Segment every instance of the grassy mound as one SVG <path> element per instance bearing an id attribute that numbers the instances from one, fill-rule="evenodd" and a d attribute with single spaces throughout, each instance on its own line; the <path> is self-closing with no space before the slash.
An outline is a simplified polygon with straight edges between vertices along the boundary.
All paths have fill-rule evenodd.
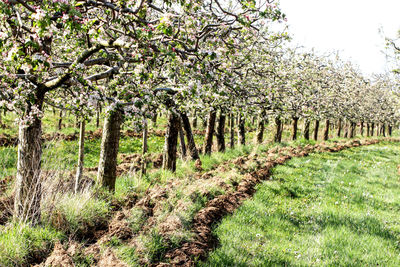
<path id="1" fill-rule="evenodd" d="M 400 187 L 397 167 L 400 162 L 400 149 L 397 144 L 382 143 L 377 145 L 347 150 L 337 153 L 316 154 L 305 158 L 294 158 L 284 165 L 275 168 L 272 179 L 258 186 L 258 192 L 231 216 L 225 218 L 215 231 L 220 243 L 220 247 L 210 254 L 208 261 L 200 265 L 207 266 L 273 266 L 278 265 L 313 266 L 366 266 L 373 265 L 400 266 L 400 251 L 399 242 L 400 238 L 399 213 Z"/>

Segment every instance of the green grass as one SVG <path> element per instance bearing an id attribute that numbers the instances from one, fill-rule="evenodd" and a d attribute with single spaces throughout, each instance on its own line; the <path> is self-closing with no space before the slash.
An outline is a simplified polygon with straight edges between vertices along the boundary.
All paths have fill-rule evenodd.
<path id="1" fill-rule="evenodd" d="M 111 208 L 107 201 L 95 197 L 89 192 L 85 192 L 78 194 L 68 194 L 60 195 L 58 199 L 54 202 L 54 207 L 49 208 L 49 213 L 46 209 L 42 216 L 44 225 L 50 225 L 54 228 L 72 236 L 79 236 L 84 237 L 91 234 L 96 228 L 102 225 L 106 225 L 106 224 L 110 217 Z"/>
<path id="2" fill-rule="evenodd" d="M 28 262 L 32 262 L 32 260 L 39 260 L 48 254 L 49 254 L 55 242 L 64 236 L 60 233 L 48 227 L 34 227 L 24 224 L 11 224 L 6 226 L 0 226 L 0 266 L 27 266 Z"/>
<path id="3" fill-rule="evenodd" d="M 221 245 L 209 255 L 208 261 L 199 265 L 206 266 L 377 266 L 400 266 L 400 184 L 396 166 L 400 163 L 400 149 L 398 144 L 382 143 L 378 145 L 352 149 L 336 153 L 315 154 L 309 157 L 292 159 L 287 163 L 274 169 L 272 179 L 259 185 L 258 190 L 252 199 L 248 200 L 232 215 L 225 218 L 215 230 Z"/>

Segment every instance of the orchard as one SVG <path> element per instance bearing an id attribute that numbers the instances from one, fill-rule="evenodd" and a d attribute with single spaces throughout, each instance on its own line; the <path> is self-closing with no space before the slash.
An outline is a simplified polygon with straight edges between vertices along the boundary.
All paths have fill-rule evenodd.
<path id="1" fill-rule="evenodd" d="M 0 169 L 0 266 L 194 266 L 232 266 L 241 262 L 219 262 L 219 249 L 212 253 L 207 263 L 208 253 L 215 248 L 213 229 L 225 215 L 235 212 L 243 202 L 255 193 L 257 184 L 275 177 L 275 165 L 285 164 L 290 158 L 303 157 L 315 152 L 323 155 L 360 145 L 371 145 L 379 150 L 381 142 L 391 148 L 389 158 L 400 153 L 394 146 L 399 126 L 400 104 L 398 70 L 385 74 L 366 76 L 357 66 L 336 54 L 324 54 L 291 45 L 291 31 L 285 28 L 286 16 L 277 2 L 248 0 L 166 1 L 49 0 L 41 1 L 5 0 L 0 5 Z M 399 48 L 394 40 L 387 39 L 388 51 L 397 63 Z M 264 259 L 260 262 L 245 262 L 243 266 L 272 263 Z M 395 241 L 400 235 L 399 230 L 391 227 Z M 287 260 L 286 264 L 312 264 Z M 367 265 L 380 259 L 374 257 Z M 388 208 L 390 201 L 381 205 Z"/>

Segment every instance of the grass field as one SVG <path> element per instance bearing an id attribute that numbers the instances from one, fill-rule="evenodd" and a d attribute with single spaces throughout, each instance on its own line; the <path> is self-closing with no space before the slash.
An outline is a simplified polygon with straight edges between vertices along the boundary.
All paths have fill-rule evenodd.
<path id="1" fill-rule="evenodd" d="M 378 145 L 347 150 L 337 153 L 325 153 L 303 158 L 294 158 L 284 165 L 274 169 L 271 181 L 267 181 L 259 185 L 257 193 L 232 215 L 225 218 L 214 231 L 220 243 L 217 249 L 210 254 L 207 262 L 200 263 L 201 266 L 400 266 L 400 182 L 397 167 L 400 162 L 400 148 L 398 144 L 382 143 Z"/>

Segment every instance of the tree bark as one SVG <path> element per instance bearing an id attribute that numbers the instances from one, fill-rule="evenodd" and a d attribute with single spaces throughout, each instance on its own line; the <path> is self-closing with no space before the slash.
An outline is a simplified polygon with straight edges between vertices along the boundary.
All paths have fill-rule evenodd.
<path id="1" fill-rule="evenodd" d="M 275 136 L 274 138 L 274 142 L 280 143 L 282 140 L 282 122 L 280 118 L 278 117 L 275 118 L 276 130 Z"/>
<path id="2" fill-rule="evenodd" d="M 342 125 L 342 119 L 339 119 L 338 124 L 337 137 L 340 138 L 341 137 Z"/>
<path id="3" fill-rule="evenodd" d="M 314 140 L 317 141 L 318 139 L 318 134 L 320 122 L 321 121 L 317 120 L 315 121 L 314 136 Z"/>
<path id="4" fill-rule="evenodd" d="M 63 110 L 60 110 L 59 117 L 58 126 L 58 130 L 61 130 L 62 128 L 63 113 Z"/>
<path id="5" fill-rule="evenodd" d="M 235 136 L 234 125 L 235 117 L 232 113 L 231 111 L 230 120 L 230 148 L 233 149 L 235 145 L 234 136 Z"/>
<path id="6" fill-rule="evenodd" d="M 375 124 L 373 123 L 371 123 L 371 131 L 370 129 L 371 136 L 374 136 L 374 132 Z"/>
<path id="7" fill-rule="evenodd" d="M 152 121 L 152 125 L 154 128 L 157 127 L 157 122 L 158 114 L 156 109 L 154 113 L 154 114 L 151 119 Z"/>
<path id="8" fill-rule="evenodd" d="M 204 144 L 203 149 L 204 154 L 211 154 L 212 150 L 213 138 L 215 129 L 216 115 L 216 111 L 211 111 L 209 114 L 207 122 L 207 127 Z"/>
<path id="9" fill-rule="evenodd" d="M 182 159 L 185 159 L 187 154 L 187 151 L 185 142 L 184 133 L 182 127 L 182 122 L 181 120 L 181 124 L 179 128 L 179 140 L 181 151 L 181 155 Z"/>
<path id="10" fill-rule="evenodd" d="M 190 156 L 192 160 L 196 160 L 199 159 L 199 154 L 195 143 L 193 134 L 190 123 L 189 119 L 186 113 L 181 113 L 180 115 L 183 129 L 184 129 L 187 141 L 187 146 Z"/>
<path id="11" fill-rule="evenodd" d="M 180 123 L 180 118 L 174 111 L 170 111 L 170 113 L 168 116 L 167 130 L 166 130 L 164 147 L 163 156 L 163 164 L 162 168 L 165 170 L 169 170 L 173 172 L 177 171 L 176 170 L 177 145 Z"/>
<path id="12" fill-rule="evenodd" d="M 244 145 L 246 144 L 245 135 L 245 120 L 242 114 L 240 113 L 239 112 L 238 133 L 238 141 L 239 145 Z"/>
<path id="13" fill-rule="evenodd" d="M 42 122 L 39 116 L 33 116 L 33 120 L 29 118 L 29 126 L 24 121 L 24 119 L 28 119 L 32 110 L 32 102 L 27 102 L 27 114 L 25 114 L 19 125 L 17 172 L 16 176 L 15 187 L 14 210 L 14 216 L 17 220 L 25 222 L 30 221 L 34 224 L 37 224 L 40 220 L 41 216 L 40 209 L 40 202 L 42 194 L 41 171 L 42 145 L 42 139 L 41 141 L 42 131 L 41 126 Z M 42 110 L 45 93 L 38 90 L 34 102 L 38 110 Z"/>
<path id="14" fill-rule="evenodd" d="M 192 123 L 193 125 L 193 129 L 196 129 L 197 127 L 198 122 L 197 124 L 198 121 L 197 114 L 196 115 L 197 111 L 195 110 L 193 115 L 193 119 Z"/>
<path id="15" fill-rule="evenodd" d="M 325 128 L 324 133 L 324 139 L 325 141 L 329 139 L 329 134 L 330 120 L 326 120 Z"/>
<path id="16" fill-rule="evenodd" d="M 265 121 L 265 110 L 262 110 L 259 115 L 258 119 L 257 128 L 256 138 L 257 144 L 261 144 L 262 143 L 264 138 L 265 124 L 264 119 Z"/>
<path id="17" fill-rule="evenodd" d="M 293 120 L 292 138 L 292 140 L 296 140 L 297 138 L 298 122 L 299 118 L 298 117 L 294 117 Z"/>
<path id="18" fill-rule="evenodd" d="M 221 110 L 219 115 L 217 129 L 216 134 L 218 149 L 219 152 L 223 152 L 226 150 L 225 139 L 225 129 L 226 115 L 224 111 L 222 110 Z"/>
<path id="19" fill-rule="evenodd" d="M 78 193 L 79 189 L 79 184 L 81 180 L 83 172 L 84 160 L 84 153 L 85 133 L 85 123 L 86 123 L 84 118 L 82 118 L 80 124 L 79 144 L 78 161 L 77 170 L 75 180 L 75 189 L 74 187 L 75 194 Z"/>
<path id="20" fill-rule="evenodd" d="M 310 136 L 310 123 L 309 119 L 305 119 L 304 124 L 303 135 L 306 140 L 309 140 Z"/>
<path id="21" fill-rule="evenodd" d="M 362 121 L 360 125 L 360 132 L 361 136 L 364 136 L 364 122 Z"/>
<path id="22" fill-rule="evenodd" d="M 379 136 L 380 134 L 380 130 L 379 123 L 377 123 L 376 128 L 376 135 Z"/>
<path id="23" fill-rule="evenodd" d="M 392 136 L 392 127 L 390 124 L 388 127 L 388 132 L 389 136 Z"/>
<path id="24" fill-rule="evenodd" d="M 202 120 L 203 128 L 205 129 L 207 126 L 207 121 L 208 119 L 203 117 Z"/>
<path id="25" fill-rule="evenodd" d="M 117 166 L 117 159 L 119 146 L 121 125 L 123 122 L 123 113 L 119 110 L 114 110 L 116 111 L 111 111 L 109 115 L 105 118 L 103 130 L 101 148 L 99 164 L 97 177 L 97 181 L 101 187 L 105 188 L 111 192 L 115 191 L 116 172 Z"/>
<path id="26" fill-rule="evenodd" d="M 383 122 L 382 124 L 382 133 L 383 137 L 386 137 L 386 126 Z"/>
<path id="27" fill-rule="evenodd" d="M 351 122 L 350 125 L 350 138 L 354 138 L 355 137 L 356 127 L 357 124 L 355 122 Z"/>

